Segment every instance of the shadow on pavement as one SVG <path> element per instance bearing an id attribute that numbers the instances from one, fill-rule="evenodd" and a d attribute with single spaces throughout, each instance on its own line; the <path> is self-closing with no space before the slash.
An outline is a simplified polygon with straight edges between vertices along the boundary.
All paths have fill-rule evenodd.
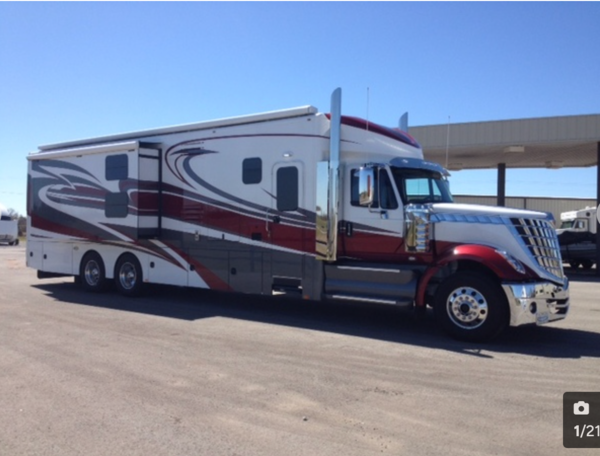
<path id="1" fill-rule="evenodd" d="M 570 282 L 581 282 L 600 283 L 600 276 L 597 275 L 597 271 L 595 268 L 586 270 L 581 268 L 575 269 L 568 267 L 564 269 L 564 271 Z"/>
<path id="2" fill-rule="evenodd" d="M 543 327 L 529 326 L 508 329 L 497 339 L 492 342 L 483 344 L 461 342 L 450 338 L 438 330 L 432 312 L 417 320 L 409 310 L 384 305 L 362 304 L 351 302 L 322 302 L 295 300 L 281 297 L 256 296 L 165 286 L 150 286 L 142 298 L 126 298 L 114 291 L 99 294 L 89 293 L 72 283 L 53 283 L 34 286 L 61 302 L 191 321 L 214 317 L 223 317 L 321 331 L 444 350 L 485 358 L 493 358 L 494 353 L 515 353 L 539 357 L 562 358 L 600 357 L 600 333 L 561 328 L 551 324 Z"/>

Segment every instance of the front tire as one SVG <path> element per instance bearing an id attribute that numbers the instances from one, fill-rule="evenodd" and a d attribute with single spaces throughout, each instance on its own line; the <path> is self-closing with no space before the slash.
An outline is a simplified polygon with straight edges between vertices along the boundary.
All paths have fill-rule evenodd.
<path id="1" fill-rule="evenodd" d="M 105 290 L 107 282 L 106 283 L 105 267 L 102 259 L 98 253 L 94 252 L 89 252 L 83 257 L 80 267 L 80 280 L 82 285 L 85 290 L 93 292 L 100 292 Z"/>
<path id="2" fill-rule="evenodd" d="M 472 342 L 479 342 L 488 341 L 496 337 L 505 329 L 509 322 L 509 310 L 507 301 L 501 288 L 496 281 L 484 274 L 472 271 L 463 271 L 456 273 L 441 283 L 435 295 L 434 312 L 438 323 L 442 329 L 456 339 Z"/>
<path id="3" fill-rule="evenodd" d="M 133 297 L 138 296 L 141 294 L 143 286 L 143 274 L 141 266 L 137 258 L 132 254 L 128 253 L 121 256 L 118 261 L 115 268 L 115 281 L 117 289 L 125 296 Z"/>
<path id="4" fill-rule="evenodd" d="M 580 262 L 583 269 L 591 269 L 593 265 L 594 264 L 592 260 L 581 260 L 581 262 Z"/>

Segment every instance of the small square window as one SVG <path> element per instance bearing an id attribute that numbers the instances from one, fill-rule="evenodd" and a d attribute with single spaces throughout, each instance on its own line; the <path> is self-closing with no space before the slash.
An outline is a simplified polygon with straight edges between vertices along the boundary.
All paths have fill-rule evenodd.
<path id="1" fill-rule="evenodd" d="M 242 179 L 244 184 L 259 184 L 262 180 L 262 162 L 261 158 L 248 158 L 243 161 Z"/>
<path id="2" fill-rule="evenodd" d="M 125 154 L 106 156 L 105 169 L 105 176 L 106 180 L 119 180 L 128 178 L 128 156 Z"/>
<path id="3" fill-rule="evenodd" d="M 105 216 L 108 218 L 123 218 L 127 217 L 128 213 L 129 198 L 127 192 L 120 192 L 118 193 L 110 193 L 106 194 L 105 201 Z"/>

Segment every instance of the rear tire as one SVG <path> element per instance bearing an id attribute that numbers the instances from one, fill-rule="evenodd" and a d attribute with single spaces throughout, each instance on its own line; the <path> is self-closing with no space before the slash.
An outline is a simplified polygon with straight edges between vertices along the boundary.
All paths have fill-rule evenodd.
<path id="1" fill-rule="evenodd" d="M 478 272 L 470 271 L 462 271 L 454 274 L 441 283 L 436 292 L 434 304 L 434 312 L 438 323 L 442 329 L 456 339 L 472 342 L 482 342 L 491 340 L 499 335 L 508 325 L 510 316 L 508 304 L 503 291 L 498 283 L 488 276 Z"/>
<path id="2" fill-rule="evenodd" d="M 579 261 L 571 260 L 569 263 L 570 267 L 574 269 L 578 269 L 580 265 L 580 263 Z"/>
<path id="3" fill-rule="evenodd" d="M 120 257 L 116 265 L 114 278 L 116 286 L 120 293 L 126 296 L 133 297 L 138 296 L 141 294 L 143 286 L 143 274 L 141 266 L 137 258 L 133 254 L 127 253 Z"/>
<path id="4" fill-rule="evenodd" d="M 107 282 L 106 283 L 105 267 L 102 259 L 98 253 L 94 252 L 89 252 L 83 257 L 80 267 L 80 278 L 81 284 L 85 290 L 92 292 L 100 292 L 105 290 Z"/>
<path id="5" fill-rule="evenodd" d="M 581 260 L 580 265 L 581 263 L 582 268 L 588 270 L 586 269 L 591 269 L 593 265 L 594 264 L 592 260 Z"/>

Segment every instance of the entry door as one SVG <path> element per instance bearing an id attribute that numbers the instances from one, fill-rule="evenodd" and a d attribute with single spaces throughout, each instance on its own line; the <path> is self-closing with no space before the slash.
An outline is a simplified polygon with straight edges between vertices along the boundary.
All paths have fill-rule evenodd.
<path id="1" fill-rule="evenodd" d="M 348 166 L 344 171 L 343 188 L 343 211 L 340 218 L 342 220 L 338 242 L 338 254 L 345 257 L 358 258 L 375 261 L 392 261 L 396 260 L 403 244 L 402 234 L 404 221 L 402 203 L 387 169 L 383 166 L 376 171 L 375 182 L 375 200 L 371 208 L 359 206 L 358 185 L 358 178 L 355 174 L 359 167 Z"/>
<path id="2" fill-rule="evenodd" d="M 293 161 L 274 164 L 272 171 L 272 192 L 273 196 L 271 208 L 266 215 L 266 221 L 268 241 L 272 246 L 271 253 L 272 275 L 282 277 L 301 278 L 305 248 L 307 231 L 305 227 L 305 219 L 300 208 L 304 207 L 304 190 L 303 185 L 304 171 L 302 162 Z"/>

